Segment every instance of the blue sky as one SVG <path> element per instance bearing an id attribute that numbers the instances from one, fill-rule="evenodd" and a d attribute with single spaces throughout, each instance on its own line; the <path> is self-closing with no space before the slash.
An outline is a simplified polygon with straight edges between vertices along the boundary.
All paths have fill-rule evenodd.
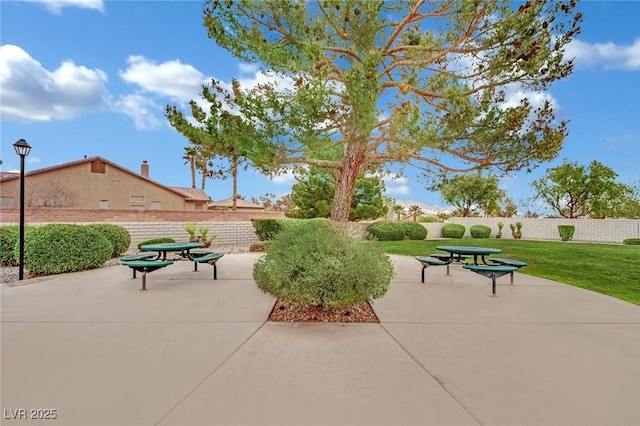
<path id="1" fill-rule="evenodd" d="M 163 114 L 166 104 L 186 105 L 190 99 L 198 99 L 201 85 L 213 78 L 227 82 L 236 77 L 248 85 L 261 79 L 256 69 L 241 63 L 209 39 L 202 24 L 202 1 L 108 1 L 92 0 L 12 1 L 2 0 L 0 4 L 0 111 L 2 171 L 16 171 L 20 164 L 11 144 L 22 137 L 33 146 L 25 167 L 27 171 L 81 159 L 85 156 L 100 156 L 138 173 L 143 159 L 150 163 L 150 178 L 168 186 L 191 186 L 190 170 L 182 158 L 187 141 L 169 126 Z M 597 160 L 615 170 L 623 184 L 640 180 L 640 1 L 584 1 L 578 6 L 584 15 L 582 32 L 567 50 L 567 56 L 576 57 L 576 70 L 572 76 L 555 84 L 545 96 L 552 98 L 557 107 L 557 118 L 570 120 L 569 135 L 557 159 L 542 165 L 531 174 L 523 172 L 503 178 L 500 185 L 524 209 L 542 210 L 537 206 L 524 204 L 530 194 L 530 182 L 566 159 L 584 164 Z M 280 196 L 289 192 L 293 179 L 286 175 L 270 179 L 250 169 L 239 173 L 239 193 L 247 198 L 269 193 Z M 439 192 L 428 192 L 422 183 L 409 173 L 404 179 L 387 181 L 387 196 L 443 205 Z M 231 181 L 208 179 L 206 193 L 215 200 L 231 197 Z"/>

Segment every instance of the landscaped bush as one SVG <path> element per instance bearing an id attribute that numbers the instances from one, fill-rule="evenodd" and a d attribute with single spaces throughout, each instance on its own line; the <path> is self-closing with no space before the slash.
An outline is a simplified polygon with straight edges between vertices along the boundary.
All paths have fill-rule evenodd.
<path id="1" fill-rule="evenodd" d="M 460 224 L 447 224 L 442 227 L 443 238 L 463 238 L 466 230 L 465 226 Z"/>
<path id="2" fill-rule="evenodd" d="M 472 238 L 489 238 L 491 233 L 491 228 L 487 226 L 483 225 L 474 225 L 470 227 L 470 234 Z"/>
<path id="3" fill-rule="evenodd" d="M 275 238 L 275 237 L 282 229 L 281 225 L 277 219 L 255 219 L 251 221 L 253 225 L 256 230 L 256 234 L 260 241 L 267 241 Z"/>
<path id="4" fill-rule="evenodd" d="M 405 238 L 412 240 L 424 240 L 427 235 L 427 229 L 422 225 L 416 222 L 399 222 L 402 226 L 404 230 L 405 234 Z"/>
<path id="5" fill-rule="evenodd" d="M 0 266 L 18 266 L 18 260 L 14 253 L 19 237 L 19 226 L 2 226 L 0 229 Z"/>
<path id="6" fill-rule="evenodd" d="M 631 238 L 623 240 L 623 244 L 628 245 L 640 245 L 640 238 Z"/>
<path id="7" fill-rule="evenodd" d="M 401 222 L 381 221 L 372 224 L 367 228 L 368 234 L 368 239 L 383 241 L 393 241 L 404 240 L 407 232 Z"/>
<path id="8" fill-rule="evenodd" d="M 111 257 L 116 257 L 127 251 L 130 245 L 131 239 L 130 235 L 127 229 L 121 226 L 107 223 L 98 223 L 86 225 L 84 226 L 102 233 L 111 242 L 114 248 Z"/>
<path id="9" fill-rule="evenodd" d="M 561 237 L 562 241 L 569 241 L 573 239 L 574 232 L 575 230 L 575 226 L 571 225 L 558 225 L 558 229 L 560 237 Z"/>
<path id="10" fill-rule="evenodd" d="M 297 230 L 284 230 L 265 247 L 264 255 L 254 264 L 253 276 L 259 288 L 263 291 L 279 298 L 296 304 L 329 307 L 342 307 L 358 305 L 382 297 L 386 292 L 393 274 L 393 267 L 390 259 L 377 245 L 353 240 L 339 231 L 328 221 L 314 221 L 301 225 Z"/>
<path id="11" fill-rule="evenodd" d="M 113 245 L 103 234 L 86 226 L 66 224 L 50 224 L 37 227 L 28 228 L 25 234 L 24 259 L 26 269 L 38 275 L 46 275 L 78 271 L 100 267 L 110 258 L 113 251 Z M 18 247 L 16 246 L 16 258 L 18 255 Z"/>
<path id="12" fill-rule="evenodd" d="M 141 249 L 141 246 L 149 244 L 171 243 L 173 243 L 176 241 L 172 238 L 166 237 L 162 237 L 160 238 L 156 238 L 147 240 L 140 242 L 137 246 L 138 249 Z"/>

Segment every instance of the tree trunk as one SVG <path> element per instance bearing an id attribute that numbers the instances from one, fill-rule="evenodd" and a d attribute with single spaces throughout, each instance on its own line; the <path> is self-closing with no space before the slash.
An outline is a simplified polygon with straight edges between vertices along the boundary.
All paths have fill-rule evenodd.
<path id="1" fill-rule="evenodd" d="M 334 221 L 341 222 L 347 222 L 349 219 L 350 207 L 357 178 L 364 161 L 364 156 L 358 143 L 353 142 L 348 144 L 343 160 L 336 179 L 336 186 L 333 204 L 330 218 Z"/>
<path id="2" fill-rule="evenodd" d="M 190 164 L 192 183 L 192 188 L 195 189 L 196 187 L 196 174 L 195 159 L 191 158 L 190 160 Z"/>
<path id="3" fill-rule="evenodd" d="M 232 159 L 232 173 L 233 185 L 232 206 L 232 211 L 236 211 L 237 205 L 236 201 L 237 197 L 237 174 L 238 160 L 235 156 Z"/>

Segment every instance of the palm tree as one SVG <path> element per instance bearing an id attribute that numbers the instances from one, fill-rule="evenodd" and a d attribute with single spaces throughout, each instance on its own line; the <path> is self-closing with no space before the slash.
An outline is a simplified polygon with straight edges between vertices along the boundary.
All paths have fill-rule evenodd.
<path id="1" fill-rule="evenodd" d="M 190 166 L 192 184 L 192 188 L 196 188 L 196 164 L 197 150 L 195 146 L 188 146 L 184 148 L 185 154 L 182 159 L 185 160 L 185 164 L 189 164 Z"/>
<path id="2" fill-rule="evenodd" d="M 400 221 L 401 213 L 402 215 L 405 211 L 405 209 L 402 205 L 396 204 L 394 204 L 392 208 L 394 213 L 395 213 L 398 221 Z"/>
<path id="3" fill-rule="evenodd" d="M 413 205 L 409 207 L 409 213 L 413 216 L 413 220 L 414 222 L 417 221 L 417 217 L 420 216 L 422 216 L 424 213 L 421 207 L 417 205 Z"/>

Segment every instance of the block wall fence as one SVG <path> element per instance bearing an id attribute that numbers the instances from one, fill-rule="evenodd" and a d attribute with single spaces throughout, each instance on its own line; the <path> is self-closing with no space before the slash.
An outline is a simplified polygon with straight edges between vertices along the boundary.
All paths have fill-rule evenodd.
<path id="1" fill-rule="evenodd" d="M 247 249 L 259 239 L 250 220 L 264 218 L 284 218 L 284 214 L 280 212 L 185 211 L 135 210 L 91 210 L 56 208 L 28 208 L 25 213 L 25 222 L 30 226 L 52 223 L 85 223 L 106 222 L 120 225 L 128 229 L 131 235 L 131 249 L 135 248 L 139 242 L 153 238 L 168 237 L 184 241 L 189 237 L 184 228 L 186 223 L 195 223 L 199 226 L 205 226 L 217 234 L 212 247 Z M 491 238 L 495 237 L 498 222 L 504 223 L 502 239 L 512 239 L 509 223 L 523 222 L 522 239 L 560 241 L 557 225 L 575 225 L 574 241 L 585 242 L 619 243 L 628 238 L 640 238 L 640 220 L 622 219 L 567 219 L 533 218 L 513 218 L 453 217 L 450 223 L 458 223 L 464 225 L 467 229 L 464 237 L 470 237 L 469 228 L 474 225 L 486 225 L 492 229 Z M 17 224 L 19 219 L 19 209 L 6 209 L 0 209 L 0 225 Z M 348 227 L 350 235 L 361 240 L 366 237 L 366 230 L 370 223 L 350 223 Z M 446 223 L 422 223 L 428 230 L 428 239 L 442 238 L 442 228 Z"/>
<path id="2" fill-rule="evenodd" d="M 548 218 L 494 218 L 472 217 L 453 217 L 450 223 L 456 223 L 464 225 L 467 229 L 464 237 L 470 237 L 469 228 L 474 225 L 486 225 L 492 229 L 491 235 L 492 239 L 497 232 L 499 222 L 505 223 L 502 232 L 502 239 L 513 239 L 509 225 L 518 222 L 522 222 L 522 239 L 561 241 L 557 225 L 575 225 L 573 241 L 582 242 L 621 243 L 624 239 L 633 238 L 640 238 L 640 220 L 632 219 L 570 219 Z M 442 228 L 446 223 L 424 223 L 428 231 L 428 238 L 437 238 L 442 237 Z"/>

